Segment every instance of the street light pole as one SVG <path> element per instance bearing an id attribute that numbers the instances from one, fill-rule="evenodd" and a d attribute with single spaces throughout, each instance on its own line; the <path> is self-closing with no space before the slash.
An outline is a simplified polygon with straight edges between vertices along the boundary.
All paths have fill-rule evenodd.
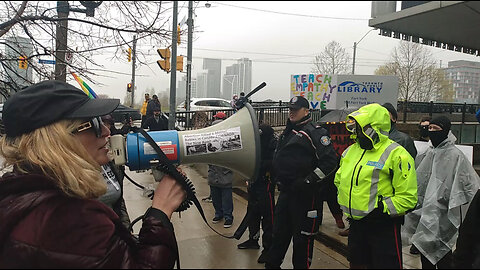
<path id="1" fill-rule="evenodd" d="M 177 60 L 176 62 L 177 52 L 177 28 L 178 6 L 178 1 L 173 1 L 173 11 L 172 34 L 172 40 L 171 63 L 171 69 L 170 92 L 170 106 L 168 124 L 168 130 L 174 130 L 175 128 L 176 116 L 175 118 L 176 102 L 176 66 Z"/>
<path id="2" fill-rule="evenodd" d="M 191 88 L 191 78 L 192 76 L 191 71 L 192 59 L 192 55 L 193 27 L 194 23 L 193 18 L 193 1 L 189 1 L 188 8 L 188 17 L 187 21 L 188 31 L 188 35 L 187 56 L 187 75 L 186 100 L 185 102 L 187 111 L 190 111 Z"/>
<path id="3" fill-rule="evenodd" d="M 373 30 L 375 30 L 375 28 L 371 29 L 357 42 L 354 42 L 353 51 L 353 56 L 352 71 L 352 75 L 356 74 L 355 73 L 355 67 L 356 51 L 357 46 L 363 39 L 364 38 L 365 38 L 367 34 L 371 32 Z"/>
<path id="4" fill-rule="evenodd" d="M 136 54 L 136 41 L 137 43 L 136 35 L 134 35 L 133 39 L 132 58 L 132 77 L 131 82 L 132 86 L 131 97 L 131 106 L 129 107 L 133 108 L 134 106 L 135 87 L 135 72 Z"/>

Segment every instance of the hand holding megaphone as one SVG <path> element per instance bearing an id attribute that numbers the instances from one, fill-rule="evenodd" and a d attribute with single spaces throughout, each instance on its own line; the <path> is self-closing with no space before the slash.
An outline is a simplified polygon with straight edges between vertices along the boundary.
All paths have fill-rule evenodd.
<path id="1" fill-rule="evenodd" d="M 154 194 L 152 203 L 152 207 L 161 210 L 170 218 L 173 212 L 178 209 L 180 205 L 186 198 L 187 194 L 182 185 L 174 178 L 167 174 L 165 174 L 161 179 L 156 188 Z"/>

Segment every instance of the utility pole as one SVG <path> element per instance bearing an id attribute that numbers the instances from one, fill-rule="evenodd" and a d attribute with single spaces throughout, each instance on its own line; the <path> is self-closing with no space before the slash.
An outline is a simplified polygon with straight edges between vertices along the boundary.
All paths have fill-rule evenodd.
<path id="1" fill-rule="evenodd" d="M 68 1 L 57 1 L 57 7 L 58 21 L 56 25 L 56 40 L 55 63 L 55 80 L 66 82 L 66 64 L 65 57 L 67 50 L 68 17 L 70 11 L 74 12 L 78 12 L 85 13 L 87 17 L 93 17 L 96 9 L 103 1 L 79 1 L 87 9 L 70 8 Z"/>
<path id="2" fill-rule="evenodd" d="M 56 40 L 55 63 L 55 80 L 66 82 L 66 71 L 65 56 L 67 48 L 67 35 L 68 25 L 69 5 L 68 1 L 57 1 L 57 11 L 59 20 L 56 25 Z"/>
<path id="3" fill-rule="evenodd" d="M 353 51 L 353 58 L 352 71 L 352 75 L 356 74 L 355 73 L 355 66 L 356 50 L 357 42 L 354 42 Z"/>
<path id="4" fill-rule="evenodd" d="M 177 34 L 178 1 L 173 1 L 173 12 L 172 35 L 172 46 L 171 65 L 172 69 L 171 70 L 170 93 L 170 109 L 168 122 L 168 126 L 169 130 L 174 130 L 175 128 L 176 116 L 175 118 L 176 102 L 176 80 L 177 46 L 177 38 L 178 32 Z"/>
<path id="5" fill-rule="evenodd" d="M 363 39 L 364 38 L 365 38 L 367 34 L 376 29 L 374 28 L 372 29 L 370 29 L 358 42 L 354 42 L 353 51 L 353 56 L 352 71 L 352 75 L 356 74 L 355 73 L 355 67 L 356 51 L 357 46 Z"/>
<path id="6" fill-rule="evenodd" d="M 188 17 L 187 21 L 188 31 L 187 57 L 187 75 L 186 100 L 185 102 L 187 111 L 190 111 L 191 88 L 191 77 L 192 51 L 193 29 L 194 22 L 193 17 L 193 1 L 189 1 L 188 10 Z M 188 121 L 188 117 L 187 116 L 187 121 Z"/>
<path id="7" fill-rule="evenodd" d="M 136 54 L 136 43 L 137 41 L 136 36 L 135 34 L 133 39 L 132 58 L 132 77 L 131 81 L 132 85 L 131 100 L 131 106 L 129 107 L 133 108 L 134 106 L 134 102 L 135 84 L 135 72 Z"/>

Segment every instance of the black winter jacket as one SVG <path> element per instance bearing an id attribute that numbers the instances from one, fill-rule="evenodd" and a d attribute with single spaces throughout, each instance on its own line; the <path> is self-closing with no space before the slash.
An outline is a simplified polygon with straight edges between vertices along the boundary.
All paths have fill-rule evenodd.
<path id="1" fill-rule="evenodd" d="M 50 179 L 42 175 L 29 174 L 4 176 L 0 180 L 0 268 L 44 268 L 48 269 L 57 268 L 173 268 L 178 255 L 178 248 L 173 231 L 173 227 L 168 218 L 163 212 L 157 209 L 150 208 L 145 215 L 138 242 L 132 236 L 122 224 L 113 210 L 96 200 L 83 199 L 66 196 Z"/>
<path id="2" fill-rule="evenodd" d="M 291 123 L 288 119 L 286 128 L 280 137 L 278 143 L 273 160 L 273 166 L 275 174 L 275 179 L 280 190 L 288 189 L 297 180 L 303 181 L 312 174 L 317 167 L 326 175 L 334 171 L 338 162 L 337 156 L 333 147 L 327 130 L 321 126 L 316 124 L 312 124 L 308 117 L 308 120 L 295 124 Z"/>

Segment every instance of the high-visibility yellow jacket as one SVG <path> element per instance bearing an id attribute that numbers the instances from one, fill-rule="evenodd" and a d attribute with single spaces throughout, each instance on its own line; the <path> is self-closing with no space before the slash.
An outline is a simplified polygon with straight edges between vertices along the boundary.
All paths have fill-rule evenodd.
<path id="1" fill-rule="evenodd" d="M 408 152 L 401 146 L 388 138 L 388 132 L 390 128 L 390 119 L 388 111 L 379 104 L 374 103 L 362 107 L 358 110 L 348 115 L 347 119 L 352 118 L 362 127 L 362 131 L 373 143 L 373 149 L 369 150 L 362 149 L 357 141 L 343 152 L 338 170 L 334 182 L 338 189 L 338 202 L 347 216 L 357 220 L 361 219 L 366 216 L 382 203 L 384 212 L 392 216 L 404 215 L 407 211 L 415 209 L 417 201 L 417 179 L 415 169 L 414 160 Z"/>
<path id="2" fill-rule="evenodd" d="M 146 114 L 147 107 L 148 103 L 149 102 L 145 100 L 143 103 L 142 107 L 140 111 L 141 115 L 145 116 Z"/>

